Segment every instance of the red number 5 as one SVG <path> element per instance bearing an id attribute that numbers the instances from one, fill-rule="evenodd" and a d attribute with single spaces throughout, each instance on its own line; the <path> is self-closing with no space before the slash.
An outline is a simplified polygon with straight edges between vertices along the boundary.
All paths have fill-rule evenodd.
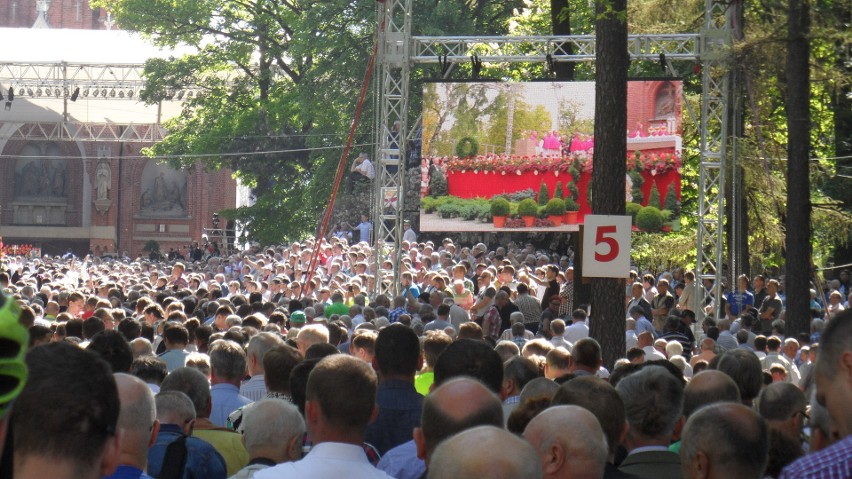
<path id="1" fill-rule="evenodd" d="M 616 233 L 617 229 L 616 225 L 609 225 L 605 226 L 599 226 L 597 230 L 595 242 L 596 247 L 595 252 L 595 260 L 601 262 L 610 262 L 617 258 L 619 254 L 619 246 L 617 241 L 614 237 L 606 235 Z M 606 244 L 609 250 L 606 254 L 598 253 L 597 246 L 601 244 Z"/>

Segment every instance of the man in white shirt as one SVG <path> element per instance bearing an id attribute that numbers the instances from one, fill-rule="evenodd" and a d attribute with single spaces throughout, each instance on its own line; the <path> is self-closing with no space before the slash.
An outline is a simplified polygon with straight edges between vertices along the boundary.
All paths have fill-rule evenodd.
<path id="1" fill-rule="evenodd" d="M 261 332 L 252 337 L 247 346 L 247 368 L 250 376 L 249 380 L 243 382 L 240 387 L 240 394 L 248 398 L 253 401 L 258 401 L 266 397 L 267 389 L 264 380 L 265 371 L 263 365 L 263 357 L 270 349 L 284 344 L 280 337 L 274 334 L 267 332 Z"/>
<path id="2" fill-rule="evenodd" d="M 586 314 L 583 310 L 579 309 L 573 313 L 573 323 L 565 329 L 564 339 L 570 343 L 574 344 L 581 339 L 589 337 L 589 328 L 586 319 Z"/>
<path id="3" fill-rule="evenodd" d="M 354 187 L 354 183 L 357 181 L 371 181 L 375 176 L 375 171 L 373 166 L 366 153 L 361 153 L 355 160 L 350 169 L 350 174 L 348 180 L 348 190 L 350 194 Z"/>
<path id="4" fill-rule="evenodd" d="M 412 229 L 411 225 L 410 220 L 404 220 L 404 227 L 403 240 L 410 243 L 414 243 L 417 241 L 417 237 L 416 232 Z"/>
<path id="5" fill-rule="evenodd" d="M 660 360 L 666 360 L 667 358 L 654 347 L 654 340 L 653 335 L 649 332 L 645 331 L 637 335 L 637 347 L 641 348 L 645 353 L 645 361 Z"/>
<path id="6" fill-rule="evenodd" d="M 770 369 L 774 363 L 780 364 L 789 372 L 784 382 L 791 382 L 796 385 L 802 379 L 798 370 L 795 364 L 783 356 L 781 348 L 782 342 L 777 336 L 771 336 L 767 341 L 767 353 L 765 357 L 761 359 L 762 368 L 766 370 Z"/>
<path id="7" fill-rule="evenodd" d="M 326 357 L 313 369 L 307 383 L 305 413 L 307 427 L 314 444 L 310 452 L 300 461 L 280 464 L 255 473 L 255 479 L 301 478 L 310 477 L 345 477 L 349 479 L 384 479 L 392 477 L 371 465 L 363 448 L 364 435 L 367 425 L 377 414 L 376 400 L 377 376 L 368 364 L 351 356 L 338 354 Z"/>
<path id="8" fill-rule="evenodd" d="M 796 363 L 796 358 L 799 348 L 799 344 L 797 340 L 793 338 L 786 338 L 783 343 L 782 356 L 789 361 L 792 366 L 792 370 L 790 372 L 790 378 L 792 383 L 798 386 L 803 378 Z"/>
<path id="9" fill-rule="evenodd" d="M 562 347 L 569 352 L 573 349 L 573 344 L 565 340 L 564 336 L 566 331 L 566 327 L 564 321 L 561 319 L 556 319 L 551 322 L 550 326 L 553 336 L 550 341 L 555 347 Z"/>
<path id="10" fill-rule="evenodd" d="M 638 341 L 636 329 L 636 321 L 632 318 L 628 318 L 626 321 L 626 351 L 633 347 L 636 347 Z"/>

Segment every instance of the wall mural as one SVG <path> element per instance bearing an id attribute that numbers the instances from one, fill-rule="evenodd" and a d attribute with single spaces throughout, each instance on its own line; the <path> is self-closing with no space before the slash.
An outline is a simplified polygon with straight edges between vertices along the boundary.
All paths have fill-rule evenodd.
<path id="1" fill-rule="evenodd" d="M 68 198 L 68 180 L 67 161 L 61 158 L 63 155 L 61 149 L 54 143 L 42 143 L 36 144 L 32 143 L 23 147 L 15 166 L 15 199 L 34 198 L 55 200 Z"/>
<path id="2" fill-rule="evenodd" d="M 188 178 L 186 172 L 174 169 L 166 165 L 161 165 L 151 160 L 143 171 L 141 184 L 140 211 L 141 216 L 164 217 L 188 217 L 187 194 L 187 184 Z"/>

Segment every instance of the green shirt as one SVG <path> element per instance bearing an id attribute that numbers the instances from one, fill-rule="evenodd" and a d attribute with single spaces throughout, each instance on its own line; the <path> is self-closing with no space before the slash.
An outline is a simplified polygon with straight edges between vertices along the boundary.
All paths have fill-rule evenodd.
<path id="1" fill-rule="evenodd" d="M 415 388 L 417 392 L 424 396 L 428 395 L 431 387 L 434 381 L 434 372 L 430 371 L 416 375 L 415 380 Z"/>
<path id="2" fill-rule="evenodd" d="M 324 313 L 325 317 L 329 318 L 332 314 L 345 315 L 349 315 L 349 307 L 345 304 L 341 302 L 335 302 L 325 308 Z"/>

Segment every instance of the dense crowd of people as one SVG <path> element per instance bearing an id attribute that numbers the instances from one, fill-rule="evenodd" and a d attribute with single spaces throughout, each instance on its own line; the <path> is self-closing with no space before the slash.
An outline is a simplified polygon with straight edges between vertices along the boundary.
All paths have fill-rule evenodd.
<path id="1" fill-rule="evenodd" d="M 625 318 L 599 318 L 575 297 L 572 252 L 557 254 L 514 243 L 491 249 L 483 245 L 419 242 L 410 234 L 398 264 L 364 243 L 351 244 L 341 236 L 190 262 L 4 257 L 0 274 L 0 342 L 12 344 L 14 327 L 25 328 L 28 340 L 20 352 L 30 371 L 25 382 L 0 364 L 0 378 L 11 385 L 0 396 L 23 387 L 16 400 L 0 406 L 11 426 L 1 469 L 16 478 L 273 478 L 296 477 L 361 478 L 535 478 L 852 477 L 852 313 L 847 311 L 852 294 L 848 271 L 829 283 L 824 295 L 813 291 L 811 333 L 793 338 L 785 333 L 783 278 L 741 277 L 718 298 L 689 271 L 677 270 L 656 275 L 632 270 L 625 283 Z M 593 321 L 624 321 L 625 357 L 604 368 L 600 345 L 588 332 Z M 399 295 L 372 294 L 381 283 Z"/>

